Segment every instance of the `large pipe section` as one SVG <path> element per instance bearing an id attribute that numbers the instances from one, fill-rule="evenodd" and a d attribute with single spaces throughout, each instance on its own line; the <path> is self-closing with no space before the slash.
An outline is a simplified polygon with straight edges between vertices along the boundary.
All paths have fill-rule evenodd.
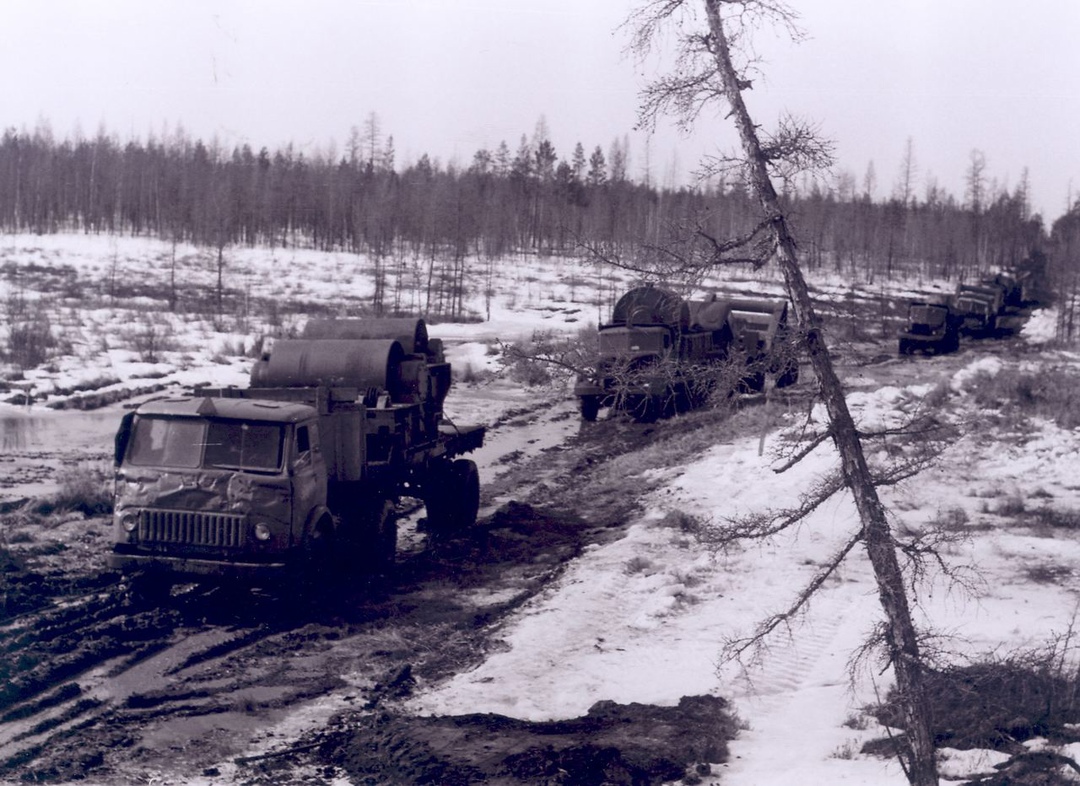
<path id="1" fill-rule="evenodd" d="M 407 355 L 397 339 L 360 339 L 328 338 L 324 339 L 285 339 L 276 341 L 269 356 L 255 364 L 252 370 L 251 387 L 352 387 L 363 391 L 372 388 L 386 390 L 395 401 L 402 391 L 401 367 Z"/>
<path id="2" fill-rule="evenodd" d="M 429 350 L 429 340 L 425 322 L 419 318 L 378 318 L 374 319 L 334 319 L 308 320 L 301 337 L 305 339 L 395 339 L 400 343 L 406 354 L 427 354 Z"/>

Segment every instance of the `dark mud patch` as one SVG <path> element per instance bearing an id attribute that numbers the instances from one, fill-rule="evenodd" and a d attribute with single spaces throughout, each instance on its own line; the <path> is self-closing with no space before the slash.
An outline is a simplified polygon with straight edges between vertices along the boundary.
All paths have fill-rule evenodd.
<path id="1" fill-rule="evenodd" d="M 466 786 L 470 784 L 555 784 L 647 786 L 686 778 L 688 782 L 699 782 L 711 764 L 728 760 L 728 741 L 735 737 L 736 726 L 725 699 L 708 696 L 684 697 L 675 707 L 599 702 L 584 717 L 562 721 L 530 722 L 493 714 L 421 717 L 382 711 L 348 724 L 321 742 L 315 750 L 322 765 L 342 768 L 356 784 L 438 784 L 442 786 Z"/>
<path id="2" fill-rule="evenodd" d="M 118 575 L 93 571 L 99 559 L 51 564 L 26 543 L 24 548 L 0 552 L 3 584 L 12 607 L 0 621 L 0 778 L 27 775 L 41 782 L 61 782 L 90 775 L 118 779 L 147 766 L 191 777 L 207 765 L 233 757 L 260 725 L 305 702 L 344 691 L 366 699 L 367 714 L 409 687 L 396 680 L 377 681 L 378 673 L 404 667 L 424 680 L 437 680 L 475 664 L 489 650 L 489 625 L 539 592 L 582 549 L 590 529 L 578 518 L 511 501 L 472 530 L 439 540 L 420 552 L 404 552 L 394 574 L 369 581 L 335 580 L 322 592 L 290 598 L 288 592 L 221 585 L 179 585 L 157 605 L 137 602 Z M 280 776 L 279 784 L 298 782 L 291 776 Z M 348 686 L 339 675 L 351 674 Z"/>
<path id="3" fill-rule="evenodd" d="M 516 570 L 531 575 L 543 574 L 577 556 L 589 537 L 591 526 L 578 516 L 511 500 L 502 506 L 486 520 L 470 530 L 455 537 L 444 537 L 431 543 L 429 547 L 397 567 L 398 593 L 414 581 L 447 580 L 461 587 L 476 586 L 497 578 L 505 581 L 508 573 Z"/>

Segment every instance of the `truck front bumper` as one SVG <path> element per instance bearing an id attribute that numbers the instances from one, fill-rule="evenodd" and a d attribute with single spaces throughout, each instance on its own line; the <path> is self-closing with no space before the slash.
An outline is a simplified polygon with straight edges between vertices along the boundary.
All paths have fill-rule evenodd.
<path id="1" fill-rule="evenodd" d="M 899 340 L 905 340 L 915 344 L 931 346 L 944 343 L 948 337 L 946 333 L 929 334 L 901 332 L 897 334 Z"/>
<path id="2" fill-rule="evenodd" d="M 250 562 L 184 558 L 153 554 L 128 553 L 114 551 L 107 556 L 107 566 L 125 573 L 138 572 L 150 572 L 171 575 L 179 578 L 251 581 L 265 581 L 285 578 L 296 566 L 288 562 Z"/>

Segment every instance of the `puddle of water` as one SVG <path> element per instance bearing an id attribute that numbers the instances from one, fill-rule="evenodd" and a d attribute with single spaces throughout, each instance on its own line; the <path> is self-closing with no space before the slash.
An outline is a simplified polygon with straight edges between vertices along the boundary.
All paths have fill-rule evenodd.
<path id="1" fill-rule="evenodd" d="M 65 473 L 72 467 L 111 459 L 115 433 L 123 413 L 121 408 L 113 407 L 92 411 L 57 411 L 40 408 L 0 407 L 0 501 L 16 501 L 28 498 L 41 498 L 56 492 Z"/>
<path id="2" fill-rule="evenodd" d="M 119 424 L 123 412 L 111 408 L 89 412 L 70 410 L 58 411 L 13 407 L 0 409 L 0 446 L 4 451 L 45 452 L 64 452 L 83 450 L 94 453 L 111 450 L 113 437 Z"/>

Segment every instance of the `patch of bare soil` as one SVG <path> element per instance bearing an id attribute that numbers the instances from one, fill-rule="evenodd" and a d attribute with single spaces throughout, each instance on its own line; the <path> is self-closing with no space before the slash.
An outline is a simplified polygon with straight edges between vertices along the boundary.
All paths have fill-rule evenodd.
<path id="1" fill-rule="evenodd" d="M 727 743 L 737 732 L 724 699 L 702 696 L 684 698 L 674 707 L 598 702 L 584 717 L 561 721 L 528 722 L 493 714 L 476 714 L 448 717 L 412 717 L 389 710 L 373 713 L 325 738 L 316 749 L 320 758 L 345 769 L 353 783 L 390 784 L 440 784 L 444 786 L 466 786 L 470 784 L 559 784 L 643 786 L 687 778 L 690 783 L 711 772 L 708 762 L 721 762 L 727 759 Z"/>

